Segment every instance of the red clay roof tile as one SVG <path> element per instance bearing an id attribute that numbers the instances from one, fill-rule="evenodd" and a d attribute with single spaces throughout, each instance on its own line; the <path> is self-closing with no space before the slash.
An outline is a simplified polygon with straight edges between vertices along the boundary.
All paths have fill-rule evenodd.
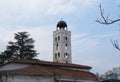
<path id="1" fill-rule="evenodd" d="M 86 69 L 91 69 L 93 67 L 88 66 L 75 64 L 69 63 L 60 63 L 47 61 L 41 61 L 37 59 L 30 59 L 32 60 L 26 59 L 23 59 L 19 60 L 15 60 L 11 62 L 14 63 L 23 63 L 32 64 L 36 65 L 34 64 L 39 65 L 37 64 L 42 65 L 52 66 L 61 67 L 69 67 L 73 68 Z"/>
<path id="2" fill-rule="evenodd" d="M 59 75 L 72 77 L 77 78 L 75 77 L 80 78 L 84 78 L 82 79 L 89 78 L 97 78 L 95 74 L 85 71 L 81 71 L 68 69 L 61 68 L 57 67 L 58 68 L 54 67 L 46 66 L 41 66 L 35 65 L 37 66 L 32 66 L 24 68 L 13 70 L 5 71 L 3 72 L 7 72 L 15 74 L 27 74 L 31 75 L 29 74 L 38 75 Z"/>

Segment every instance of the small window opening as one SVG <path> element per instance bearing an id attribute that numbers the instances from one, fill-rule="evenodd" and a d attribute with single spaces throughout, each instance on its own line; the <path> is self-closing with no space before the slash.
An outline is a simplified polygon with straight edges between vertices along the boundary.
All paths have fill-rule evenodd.
<path id="1" fill-rule="evenodd" d="M 64 55 L 65 60 L 66 59 L 68 58 L 68 54 L 66 52 Z"/>
<path id="2" fill-rule="evenodd" d="M 57 43 L 56 48 L 57 51 L 59 47 L 59 46 Z"/>
<path id="3" fill-rule="evenodd" d="M 55 52 L 55 59 L 57 59 L 57 54 Z"/>
<path id="4" fill-rule="evenodd" d="M 60 41 L 60 36 L 58 36 L 58 41 Z"/>
<path id="5" fill-rule="evenodd" d="M 58 57 L 60 57 L 60 53 L 58 53 Z"/>
<path id="6" fill-rule="evenodd" d="M 65 62 L 68 63 L 68 61 Z"/>
<path id="7" fill-rule="evenodd" d="M 64 38 L 65 41 L 69 41 L 69 39 L 66 35 Z"/>
<path id="8" fill-rule="evenodd" d="M 65 48 L 67 51 L 68 47 L 67 44 L 65 44 Z"/>
<path id="9" fill-rule="evenodd" d="M 59 26 L 58 28 L 57 26 L 57 30 L 60 30 Z"/>
<path id="10" fill-rule="evenodd" d="M 55 37 L 55 42 L 57 42 L 57 37 Z"/>
<path id="11" fill-rule="evenodd" d="M 65 27 L 65 30 L 67 30 L 67 27 Z"/>
<path id="12" fill-rule="evenodd" d="M 65 37 L 66 42 L 67 41 L 67 37 Z"/>

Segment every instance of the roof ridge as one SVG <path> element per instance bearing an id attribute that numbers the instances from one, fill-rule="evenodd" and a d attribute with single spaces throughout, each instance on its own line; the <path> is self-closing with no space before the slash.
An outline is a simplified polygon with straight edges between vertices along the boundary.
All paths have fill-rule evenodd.
<path id="1" fill-rule="evenodd" d="M 17 69 L 5 71 L 7 72 L 15 74 L 17 73 L 20 74 L 29 74 L 42 75 L 40 74 L 47 75 L 52 75 L 56 74 L 59 75 L 63 75 L 73 77 L 78 77 L 82 78 L 80 77 L 85 78 L 96 78 L 96 75 L 92 73 L 86 71 L 82 71 L 69 69 L 61 68 L 59 67 L 55 68 L 57 67 L 43 66 L 35 65 L 34 67 L 33 65 L 28 67 Z"/>
<path id="2" fill-rule="evenodd" d="M 43 65 L 54 66 L 58 67 L 56 66 L 63 67 L 69 67 L 73 68 L 86 69 L 91 69 L 92 67 L 84 65 L 75 64 L 71 63 L 60 63 L 49 61 L 42 61 L 38 59 L 22 59 L 18 60 L 14 60 L 8 63 L 19 63 L 28 64 L 39 65 Z"/>

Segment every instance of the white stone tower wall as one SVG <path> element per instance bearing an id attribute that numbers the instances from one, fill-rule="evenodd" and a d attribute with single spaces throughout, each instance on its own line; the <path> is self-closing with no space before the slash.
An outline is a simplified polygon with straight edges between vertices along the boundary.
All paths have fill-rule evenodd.
<path id="1" fill-rule="evenodd" d="M 71 32 L 66 29 L 62 28 L 58 29 L 55 29 L 57 30 L 53 32 L 53 61 L 56 62 L 67 63 L 71 63 L 72 61 L 71 46 Z"/>

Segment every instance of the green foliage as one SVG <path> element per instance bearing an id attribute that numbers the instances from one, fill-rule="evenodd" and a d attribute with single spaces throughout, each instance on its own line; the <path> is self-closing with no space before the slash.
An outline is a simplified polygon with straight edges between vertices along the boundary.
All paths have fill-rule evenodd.
<path id="1" fill-rule="evenodd" d="M 36 53 L 36 51 L 34 49 L 34 44 L 33 46 L 34 40 L 31 38 L 28 37 L 31 35 L 26 32 L 17 32 L 19 33 L 15 33 L 15 37 L 13 38 L 17 41 L 13 42 L 11 41 L 7 43 L 10 45 L 8 45 L 6 50 L 3 52 L 1 54 L 0 58 L 2 62 L 7 62 L 11 61 L 15 59 L 32 59 L 36 57 L 38 53 Z"/>

